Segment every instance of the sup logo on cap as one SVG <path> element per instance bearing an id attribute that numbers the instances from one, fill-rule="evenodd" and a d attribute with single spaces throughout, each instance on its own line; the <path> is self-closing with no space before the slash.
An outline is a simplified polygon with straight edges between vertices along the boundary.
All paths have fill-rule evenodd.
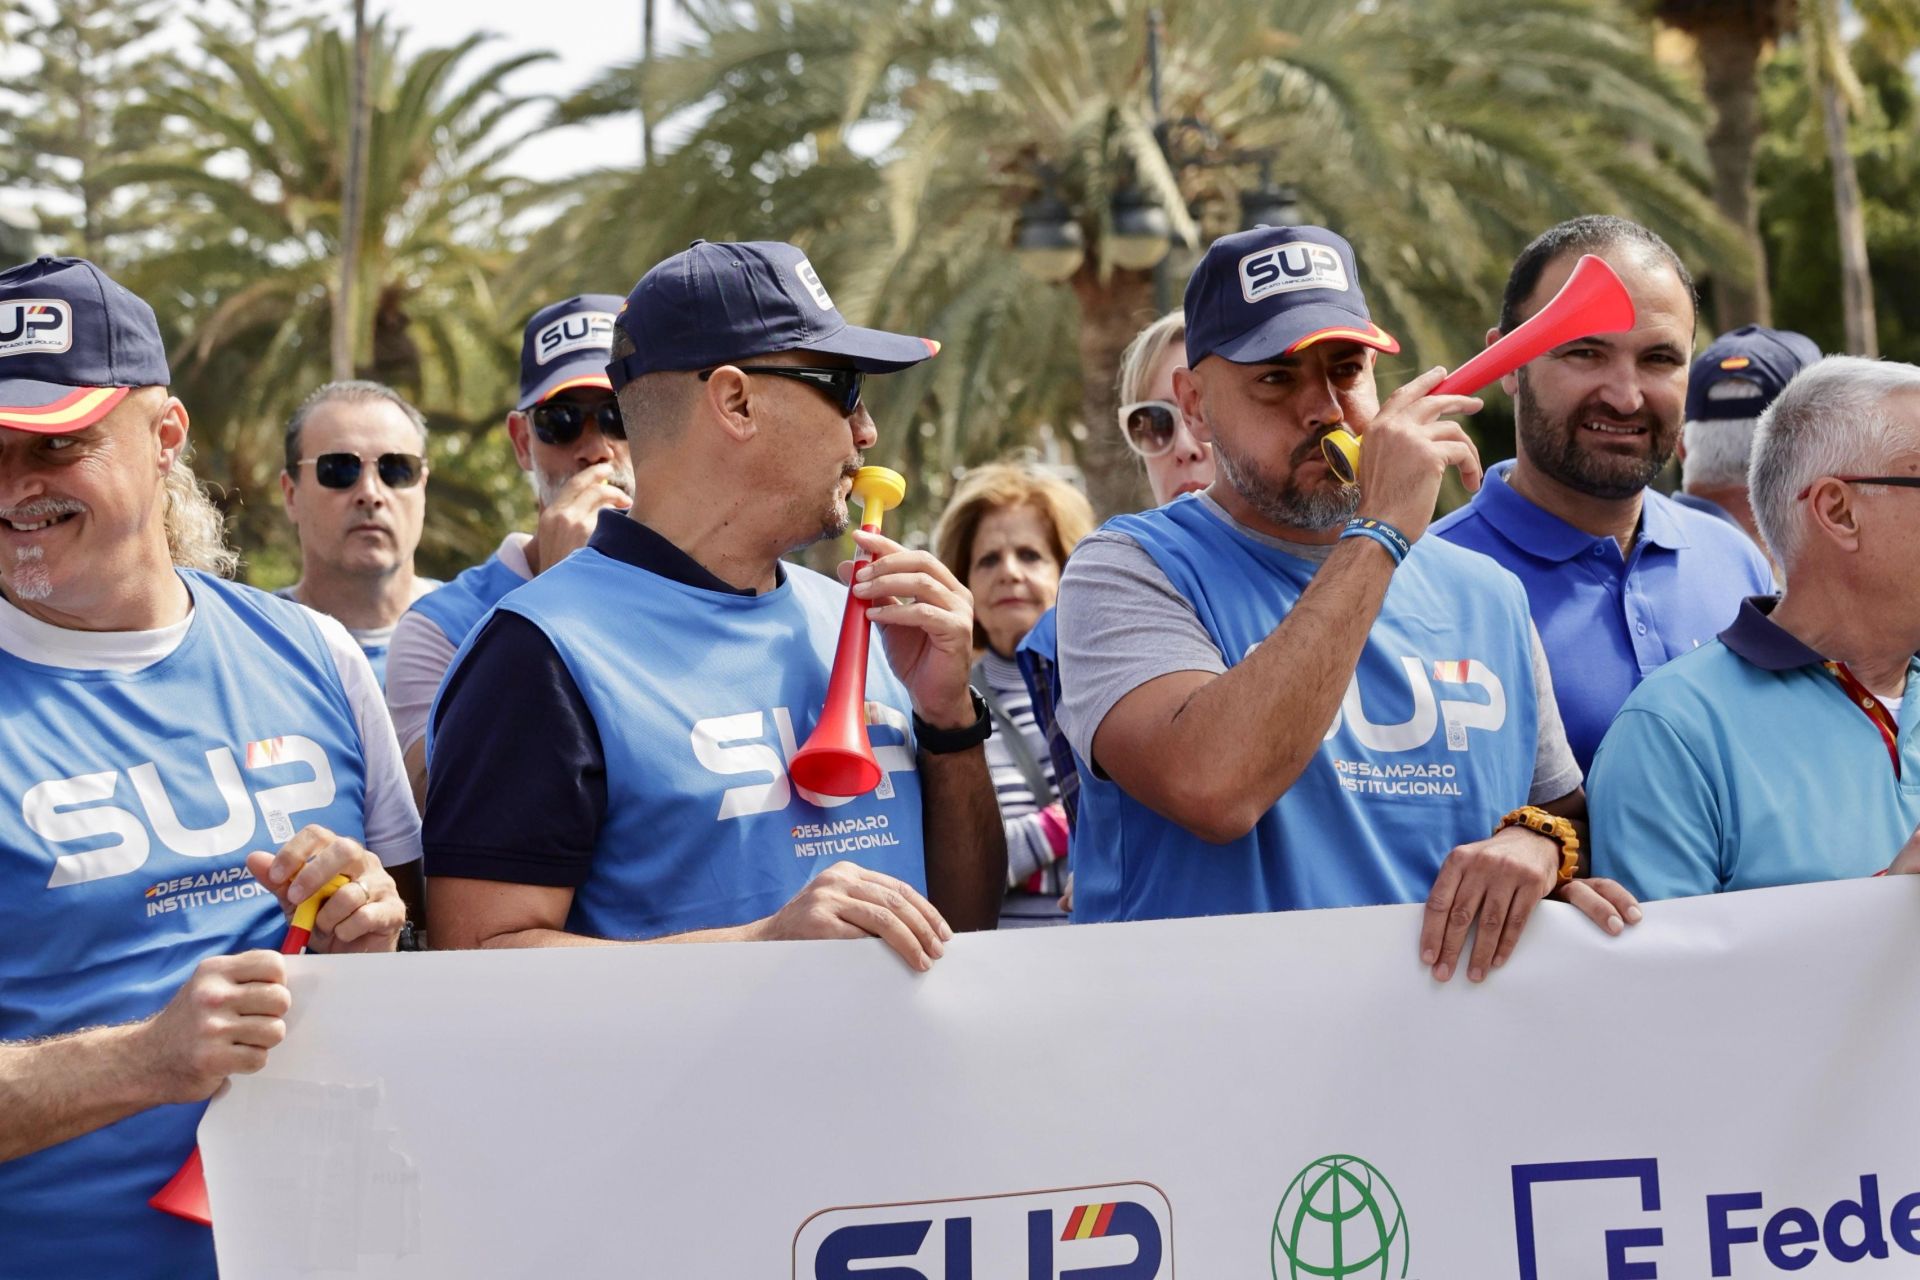
<path id="1" fill-rule="evenodd" d="M 54 299 L 17 299 L 0 302 L 0 358 L 33 353 L 58 354 L 68 351 L 74 342 L 71 309 L 65 301 Z"/>
<path id="2" fill-rule="evenodd" d="M 603 354 L 612 348 L 614 316 L 611 312 L 573 312 L 562 316 L 541 327 L 535 336 L 533 346 L 537 363 L 544 366 L 560 355 L 583 349 L 591 349 Z"/>
<path id="3" fill-rule="evenodd" d="M 817 305 L 823 310 L 831 311 L 835 309 L 832 300 L 811 263 L 803 258 L 794 268 L 797 277 Z"/>
<path id="4" fill-rule="evenodd" d="M 1300 240 L 1269 247 L 1243 257 L 1238 264 L 1243 301 L 1253 303 L 1272 295 L 1304 289 L 1325 289 L 1342 292 L 1350 288 L 1348 273 L 1338 254 L 1326 245 Z"/>

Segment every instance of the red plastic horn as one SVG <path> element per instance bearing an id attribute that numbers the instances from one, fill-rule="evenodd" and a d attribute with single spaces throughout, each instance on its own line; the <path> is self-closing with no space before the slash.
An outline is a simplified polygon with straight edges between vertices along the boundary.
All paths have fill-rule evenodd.
<path id="1" fill-rule="evenodd" d="M 183 1165 L 149 1201 L 150 1207 L 205 1226 L 212 1225 L 210 1205 L 200 1153 L 197 1144 Z M 292 955 L 301 953 L 308 942 L 321 905 L 350 880 L 344 875 L 337 875 L 295 908 L 289 928 L 280 947 L 281 954 Z"/>
<path id="2" fill-rule="evenodd" d="M 1582 255 L 1565 284 L 1541 310 L 1444 378 L 1430 395 L 1471 395 L 1558 345 L 1587 335 L 1623 332 L 1633 328 L 1636 318 L 1631 297 L 1615 272 L 1598 255 Z M 1346 430 L 1336 430 L 1321 441 L 1329 467 L 1344 485 L 1357 484 L 1361 439 Z"/>
<path id="3" fill-rule="evenodd" d="M 875 789 L 883 773 L 872 749 L 867 730 L 865 696 L 870 630 L 867 618 L 868 603 L 849 592 L 822 714 L 811 735 L 789 763 L 790 776 L 800 787 L 824 796 L 854 797 Z M 883 467 L 862 467 L 855 476 L 850 496 L 864 502 L 863 529 L 881 533 L 885 510 L 897 506 L 905 496 L 905 478 Z M 855 564 L 856 571 L 868 561 L 863 558 Z"/>

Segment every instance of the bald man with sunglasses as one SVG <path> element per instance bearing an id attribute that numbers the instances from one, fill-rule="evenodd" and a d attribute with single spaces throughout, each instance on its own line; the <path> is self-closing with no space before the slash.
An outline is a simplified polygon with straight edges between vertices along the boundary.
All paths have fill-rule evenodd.
<path id="1" fill-rule="evenodd" d="M 541 307 L 525 325 L 521 354 L 519 399 L 505 421 L 517 460 L 535 494 L 539 516 L 533 532 L 509 531 L 492 557 L 415 602 L 394 629 L 387 661 L 386 697 L 417 804 L 424 808 L 426 789 L 426 737 L 429 711 L 459 644 L 500 598 L 587 544 L 601 510 L 629 508 L 635 482 L 620 413 L 606 370 L 621 296 L 589 293 Z"/>
<path id="2" fill-rule="evenodd" d="M 791 244 L 699 242 L 648 271 L 619 312 L 609 368 L 638 465 L 631 511 L 602 511 L 588 547 L 503 598 L 462 644 L 430 717 L 427 822 L 435 944 L 446 948 L 570 946 L 641 942 L 880 937 L 917 970 L 931 966 L 955 931 L 994 927 L 1006 878 L 1006 844 L 982 745 L 991 728 L 983 699 L 970 688 L 972 597 L 938 558 L 867 530 L 854 535 L 868 562 L 851 588 L 875 625 L 863 699 L 880 785 L 857 797 L 818 796 L 790 778 L 789 763 L 820 719 L 854 565 L 837 581 L 782 557 L 849 529 L 849 488 L 880 433 L 862 398 L 863 379 L 908 369 L 930 358 L 938 344 L 846 323 L 805 254 Z"/>

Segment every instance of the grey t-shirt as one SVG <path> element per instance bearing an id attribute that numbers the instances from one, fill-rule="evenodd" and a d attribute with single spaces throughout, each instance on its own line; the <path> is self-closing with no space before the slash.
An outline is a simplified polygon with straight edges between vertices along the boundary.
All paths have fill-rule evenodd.
<path id="1" fill-rule="evenodd" d="M 1061 578 L 1058 599 L 1058 647 L 1062 692 L 1059 720 L 1072 746 L 1083 761 L 1093 762 L 1092 738 L 1105 717 L 1124 696 L 1157 677 L 1180 671 L 1224 673 L 1226 661 L 1192 608 L 1145 549 L 1126 535 L 1102 530 L 1078 543 Z M 1542 804 L 1567 796 L 1582 783 L 1582 774 L 1570 748 L 1553 691 L 1549 666 L 1536 630 L 1531 638 L 1538 725 L 1536 764 L 1528 803 Z M 1197 499 L 1211 515 L 1253 540 L 1314 563 L 1325 563 L 1335 545 L 1301 543 L 1261 533 L 1237 522 L 1207 493 Z"/>

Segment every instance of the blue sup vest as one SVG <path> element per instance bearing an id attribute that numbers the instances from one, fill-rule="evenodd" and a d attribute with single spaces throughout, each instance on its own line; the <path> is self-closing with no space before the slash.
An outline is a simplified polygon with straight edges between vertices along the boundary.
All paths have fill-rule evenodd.
<path id="1" fill-rule="evenodd" d="M 248 851 L 273 850 L 309 822 L 361 840 L 366 787 L 360 731 L 333 658 L 315 622 L 297 604 L 188 570 L 194 608 L 186 636 L 171 655 L 135 673 L 52 668 L 0 653 L 0 1040 L 22 1040 L 145 1018 L 161 1008 L 204 958 L 257 948 L 276 949 L 287 927 L 281 909 L 243 866 Z M 0 1274 L 46 1278 L 213 1277 L 212 1233 L 146 1205 L 191 1151 L 204 1104 L 162 1106 L 0 1166 Z"/>
<path id="2" fill-rule="evenodd" d="M 509 594 L 497 607 L 530 619 L 552 641 L 595 721 L 606 761 L 607 809 L 587 881 L 576 891 L 567 930 L 601 937 L 636 939 L 748 922 L 775 912 L 825 867 L 843 858 L 926 889 L 920 794 L 908 692 L 887 665 L 879 636 L 873 635 L 866 695 L 870 738 L 885 775 L 877 791 L 849 800 L 812 795 L 790 782 L 786 765 L 815 724 L 823 704 L 847 588 L 817 573 L 788 564 L 783 584 L 759 596 L 743 596 L 692 587 L 609 557 L 588 546 Z"/>
<path id="3" fill-rule="evenodd" d="M 1085 764 L 1075 846 L 1075 921 L 1091 922 L 1422 901 L 1452 847 L 1488 836 L 1504 813 L 1527 802 L 1536 756 L 1537 714 L 1526 598 L 1518 580 L 1487 557 L 1424 537 L 1395 572 L 1350 684 L 1316 757 L 1248 834 L 1222 845 L 1210 844 L 1138 802 Z M 1195 499 L 1107 522 L 1146 550 L 1194 610 L 1231 669 L 1284 620 L 1320 566 L 1242 534 Z M 1240 745 L 1221 739 L 1211 749 L 1230 754 Z"/>
<path id="4" fill-rule="evenodd" d="M 448 583 L 415 601 L 409 610 L 432 621 L 453 645 L 458 646 L 496 603 L 509 592 L 528 582 L 494 555 L 480 564 L 464 570 Z"/>

